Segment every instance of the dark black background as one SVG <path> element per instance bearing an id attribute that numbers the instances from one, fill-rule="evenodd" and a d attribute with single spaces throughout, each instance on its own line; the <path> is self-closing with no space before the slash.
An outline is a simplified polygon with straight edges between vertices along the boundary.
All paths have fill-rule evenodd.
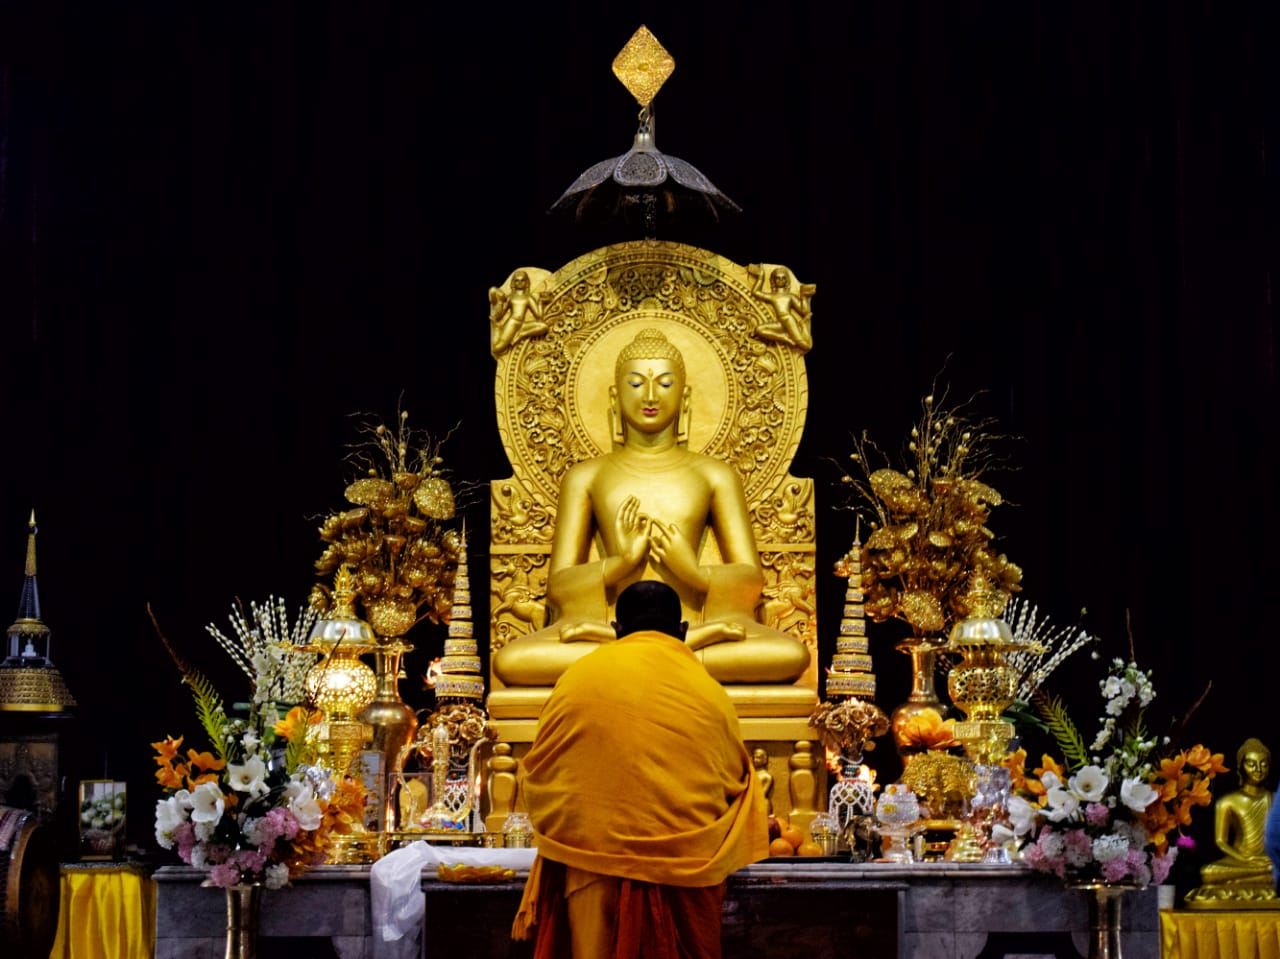
<path id="1" fill-rule="evenodd" d="M 1243 737 L 1273 733 L 1269 662 L 1276 639 L 1276 172 L 1276 7 L 1143 4 L 677 4 L 641 14 L 618 5 L 260 4 L 76 4 L 64 1 L 0 6 L 0 589 L 19 595 L 28 511 L 38 510 L 41 593 L 55 658 L 80 704 L 85 774 L 130 779 L 134 835 L 150 834 L 150 739 L 196 730 L 195 715 L 145 615 L 150 602 L 170 639 L 236 698 L 235 679 L 203 625 L 225 622 L 232 598 L 302 601 L 312 582 L 318 515 L 341 506 L 353 412 L 392 419 L 401 400 L 413 423 L 440 436 L 460 423 L 444 454 L 456 478 L 480 484 L 509 474 L 494 423 L 485 293 L 519 265 L 554 269 L 605 240 L 544 212 L 582 169 L 629 146 L 637 107 L 609 72 L 612 58 L 643 20 L 676 58 L 676 72 L 656 101 L 658 146 L 698 166 L 745 210 L 716 230 L 669 234 L 743 262 L 781 261 L 817 288 L 807 430 L 793 472 L 818 480 L 822 658 L 831 654 L 845 582 L 827 574 L 854 534 L 839 477 L 856 431 L 898 448 L 935 378 L 1000 423 L 1014 471 L 989 478 L 1012 502 L 991 517 L 1003 549 L 1025 569 L 1025 596 L 1065 625 L 1084 608 L 1108 655 L 1125 655 L 1128 610 L 1140 662 L 1156 669 L 1158 726 L 1215 683 L 1188 734 L 1232 755 Z M 910 683 L 887 626 L 872 633 L 883 706 L 891 710 Z M 1095 675 L 1083 661 L 1059 677 L 1082 726 L 1093 729 Z M 417 676 L 443 637 L 425 626 L 404 696 L 426 707 Z M 483 535 L 471 547 L 480 608 L 486 560 Z M 472 531 L 488 528 L 484 490 L 465 513 Z"/>

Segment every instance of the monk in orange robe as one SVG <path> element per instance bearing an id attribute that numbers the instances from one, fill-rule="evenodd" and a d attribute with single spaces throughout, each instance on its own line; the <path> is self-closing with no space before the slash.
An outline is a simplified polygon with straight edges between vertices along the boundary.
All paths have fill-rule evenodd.
<path id="1" fill-rule="evenodd" d="M 678 595 L 662 582 L 642 581 L 626 589 L 616 602 L 618 641 L 604 644 L 569 667 L 557 683 L 541 715 L 535 741 L 521 764 L 519 793 L 531 816 L 538 854 L 512 931 L 519 940 L 536 930 L 535 959 L 720 959 L 721 907 L 729 874 L 768 855 L 767 807 L 727 694 L 682 640 L 685 632 Z"/>

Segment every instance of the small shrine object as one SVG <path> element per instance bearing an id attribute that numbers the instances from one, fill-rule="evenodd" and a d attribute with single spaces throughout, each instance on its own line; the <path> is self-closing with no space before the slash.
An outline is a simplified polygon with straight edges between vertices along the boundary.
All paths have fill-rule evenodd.
<path id="1" fill-rule="evenodd" d="M 0 805 L 35 811 L 43 819 L 52 820 L 62 807 L 69 809 L 75 804 L 62 794 L 76 701 L 50 656 L 51 631 L 42 618 L 37 579 L 36 554 L 36 517 L 33 509 L 29 520 L 24 576 L 16 621 L 6 630 L 5 658 L 0 663 Z M 59 830 L 74 839 L 74 828 Z"/>

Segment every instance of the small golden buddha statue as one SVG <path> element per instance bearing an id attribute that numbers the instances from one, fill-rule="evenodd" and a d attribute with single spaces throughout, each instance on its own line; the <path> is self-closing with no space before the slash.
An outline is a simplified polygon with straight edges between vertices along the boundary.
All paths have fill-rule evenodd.
<path id="1" fill-rule="evenodd" d="M 613 450 L 572 466 L 560 486 L 546 597 L 556 616 L 549 626 L 513 640 L 494 654 L 493 670 L 506 686 L 551 686 L 569 664 L 616 636 L 608 617 L 613 597 L 634 581 L 660 578 L 678 591 L 690 626 L 685 640 L 722 683 L 780 683 L 796 681 L 810 663 L 809 649 L 792 635 L 765 626 L 755 618 L 764 579 L 741 480 L 731 464 L 687 449 L 691 393 L 681 352 L 659 331 L 647 328 L 619 351 L 609 397 Z M 721 561 L 704 564 L 701 549 L 709 534 L 714 534 Z M 593 542 L 599 559 L 591 559 Z"/>
<path id="2" fill-rule="evenodd" d="M 1264 784 L 1270 770 L 1271 751 L 1257 738 L 1250 737 L 1239 748 L 1235 759 L 1241 787 L 1217 799 L 1214 804 L 1214 840 L 1223 857 L 1202 866 L 1201 885 L 1187 894 L 1186 901 L 1192 908 L 1210 903 L 1238 906 L 1247 901 L 1280 907 L 1280 901 L 1275 900 L 1271 863 L 1265 851 L 1265 825 L 1273 797 Z"/>

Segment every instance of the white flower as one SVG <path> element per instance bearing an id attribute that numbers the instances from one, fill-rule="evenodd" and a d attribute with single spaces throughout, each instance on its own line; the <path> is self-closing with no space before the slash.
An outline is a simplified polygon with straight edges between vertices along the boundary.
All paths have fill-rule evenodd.
<path id="1" fill-rule="evenodd" d="M 192 848 L 190 865 L 196 868 L 203 868 L 208 864 L 207 857 L 207 847 L 203 841 L 198 843 Z"/>
<path id="2" fill-rule="evenodd" d="M 281 863 L 272 863 L 267 865 L 264 871 L 264 885 L 269 889 L 278 889 L 283 887 L 288 884 L 289 875 L 287 866 Z"/>
<path id="3" fill-rule="evenodd" d="M 260 757 L 253 755 L 248 758 L 244 764 L 228 764 L 227 770 L 228 784 L 235 790 L 239 792 L 247 792 L 256 797 L 268 791 L 265 781 L 265 777 L 267 772 L 266 765 Z"/>
<path id="4" fill-rule="evenodd" d="M 1016 837 L 1015 832 L 1006 825 L 997 822 L 992 824 L 990 832 L 990 836 L 992 843 L 998 846 L 1003 845 Z"/>
<path id="5" fill-rule="evenodd" d="M 191 814 L 191 820 L 197 824 L 215 824 L 221 819 L 225 806 L 224 798 L 218 786 L 212 782 L 206 782 L 197 786 L 191 794 L 192 809 Z"/>
<path id="6" fill-rule="evenodd" d="M 322 810 L 311 789 L 310 785 L 305 783 L 292 784 L 285 792 L 289 795 L 287 807 L 298 821 L 300 827 L 305 831 L 312 831 L 318 829 L 321 823 Z M 294 784 L 299 788 L 293 789 Z"/>
<path id="7" fill-rule="evenodd" d="M 184 801 L 189 795 L 186 790 L 181 790 L 170 797 L 156 802 L 155 833 L 157 842 L 165 849 L 172 849 L 174 844 L 173 833 L 176 828 L 187 820 L 187 812 L 189 804 L 184 805 Z"/>
<path id="8" fill-rule="evenodd" d="M 1129 842 L 1121 836 L 1113 833 L 1098 837 L 1093 840 L 1092 847 L 1094 858 L 1102 864 L 1116 859 L 1124 858 L 1127 854 L 1129 849 Z"/>
<path id="9" fill-rule="evenodd" d="M 261 741 L 259 736 L 256 730 L 250 729 L 243 734 L 241 741 L 247 755 L 255 753 Z"/>
<path id="10" fill-rule="evenodd" d="M 1020 836 L 1028 834 L 1034 826 L 1038 813 L 1037 808 L 1021 796 L 1012 795 L 1007 799 L 1006 810 L 1015 835 Z"/>
<path id="11" fill-rule="evenodd" d="M 241 831 L 245 840 L 251 845 L 256 847 L 261 846 L 264 838 L 261 827 L 264 821 L 262 817 L 250 817 L 245 819 L 241 827 Z"/>
<path id="12" fill-rule="evenodd" d="M 1069 791 L 1059 787 L 1048 790 L 1047 797 L 1049 808 L 1046 815 L 1050 821 L 1059 822 L 1078 818 L 1079 803 L 1076 797 Z"/>
<path id="13" fill-rule="evenodd" d="M 217 828 L 218 822 L 193 822 L 195 836 L 198 842 L 202 844 L 211 840 Z"/>
<path id="14" fill-rule="evenodd" d="M 1056 773 L 1051 770 L 1047 770 L 1041 777 L 1041 782 L 1045 789 L 1048 790 L 1062 787 L 1062 782 Z"/>
<path id="15" fill-rule="evenodd" d="M 1099 802 L 1103 797 L 1109 782 L 1108 778 L 1101 768 L 1095 765 L 1086 765 L 1070 778 L 1068 785 L 1072 792 L 1083 802 Z"/>
<path id="16" fill-rule="evenodd" d="M 1158 799 L 1159 793 L 1149 785 L 1136 778 L 1129 778 L 1122 781 L 1120 793 L 1121 800 L 1127 807 L 1135 812 L 1142 812 L 1153 802 Z"/>

